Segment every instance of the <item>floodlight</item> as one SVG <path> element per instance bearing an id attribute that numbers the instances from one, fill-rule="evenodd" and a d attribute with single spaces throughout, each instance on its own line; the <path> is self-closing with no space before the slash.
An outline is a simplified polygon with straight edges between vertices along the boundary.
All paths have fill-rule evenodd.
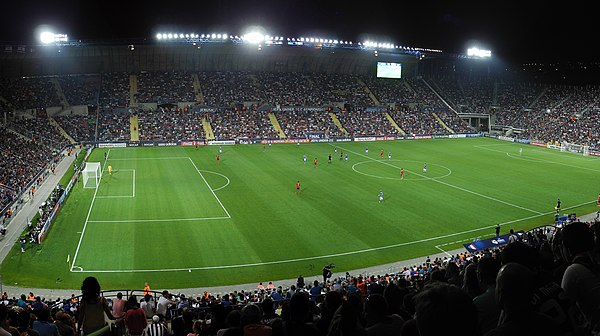
<path id="1" fill-rule="evenodd" d="M 184 38 L 184 34 L 180 33 L 179 36 L 179 38 L 182 38 L 180 39 Z"/>
<path id="2" fill-rule="evenodd" d="M 47 32 L 44 32 L 40 33 L 40 41 L 45 44 L 51 43 L 56 41 L 55 40 L 54 33 L 45 31 Z"/>
<path id="3" fill-rule="evenodd" d="M 222 39 L 225 40 L 228 38 L 228 34 L 226 33 L 224 34 L 222 34 Z"/>
<path id="4" fill-rule="evenodd" d="M 173 34 L 172 33 L 168 33 L 167 37 L 169 38 L 167 39 L 172 39 L 173 38 Z"/>
<path id="5" fill-rule="evenodd" d="M 261 34 L 258 32 L 250 32 L 252 33 L 247 33 L 247 34 L 243 36 L 243 39 L 250 43 L 257 44 L 261 42 L 265 39 L 265 36 Z"/>
<path id="6" fill-rule="evenodd" d="M 185 34 L 185 38 L 189 38 L 189 34 Z"/>
<path id="7" fill-rule="evenodd" d="M 214 32 L 211 36 L 212 39 L 213 37 L 213 39 L 217 37 L 217 36 Z"/>
<path id="8" fill-rule="evenodd" d="M 491 57 L 491 51 L 489 50 L 480 49 L 476 47 L 474 47 L 468 49 L 467 54 L 469 56 L 482 57 Z"/>

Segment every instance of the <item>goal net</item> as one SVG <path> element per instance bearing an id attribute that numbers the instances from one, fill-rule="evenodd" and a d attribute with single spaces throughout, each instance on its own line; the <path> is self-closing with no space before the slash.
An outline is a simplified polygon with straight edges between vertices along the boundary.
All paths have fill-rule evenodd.
<path id="1" fill-rule="evenodd" d="M 582 154 L 585 156 L 589 155 L 589 146 L 586 146 L 572 143 L 564 142 L 562 143 L 561 144 L 561 151 L 564 152 L 569 152 Z"/>
<path id="2" fill-rule="evenodd" d="M 83 184 L 84 188 L 96 188 L 99 184 L 102 173 L 101 170 L 101 166 L 99 162 L 87 162 L 82 172 L 83 180 Z"/>

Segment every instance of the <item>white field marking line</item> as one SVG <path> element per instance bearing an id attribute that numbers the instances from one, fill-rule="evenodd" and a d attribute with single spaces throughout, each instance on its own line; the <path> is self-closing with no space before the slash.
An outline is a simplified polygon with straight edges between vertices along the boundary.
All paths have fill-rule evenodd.
<path id="1" fill-rule="evenodd" d="M 111 161 L 128 161 L 147 160 L 163 160 L 182 159 L 188 159 L 190 158 L 186 156 L 184 157 L 168 157 L 148 158 L 123 158 L 111 159 Z"/>
<path id="2" fill-rule="evenodd" d="M 547 163 L 565 166 L 579 169 L 592 171 L 596 172 L 600 172 L 600 170 L 596 169 L 578 166 L 568 164 L 549 160 L 529 157 L 530 160 L 526 160 L 529 161 L 544 163 Z M 505 151 L 486 148 L 485 148 L 481 146 L 473 146 L 484 150 L 486 150 L 501 153 L 503 153 L 510 157 L 517 159 L 518 157 L 514 156 L 509 153 Z M 546 153 L 546 151 L 537 151 L 535 152 Z M 590 161 L 592 160 L 587 160 Z"/>
<path id="3" fill-rule="evenodd" d="M 401 178 L 397 177 L 386 177 L 375 175 L 369 174 L 362 172 L 355 168 L 355 167 L 366 163 L 373 162 L 371 161 L 364 161 L 356 163 L 352 166 L 352 170 L 360 174 L 371 177 L 376 178 L 394 180 L 402 180 Z M 446 175 L 445 175 L 437 177 L 432 177 L 428 179 L 439 179 L 444 178 L 452 174 L 452 172 L 449 168 L 442 165 L 436 164 L 431 164 L 429 165 L 441 167 L 449 171 Z M 419 178 L 417 179 L 406 179 L 409 180 L 427 180 L 427 178 Z M 401 160 L 388 160 L 388 162 L 398 162 Z M 417 161 L 405 160 L 405 162 L 419 162 Z"/>
<path id="4" fill-rule="evenodd" d="M 77 245 L 72 262 L 71 266 L 71 270 L 72 272 L 75 266 L 78 254 L 82 241 L 91 213 L 96 197 L 98 190 L 102 177 L 105 174 L 101 174 L 100 178 L 94 192 L 93 198 L 90 205 L 83 228 L 81 232 L 80 238 Z M 109 149 L 106 156 L 103 167 L 102 171 L 104 171 L 111 149 Z"/>
<path id="5" fill-rule="evenodd" d="M 440 247 L 438 246 L 440 245 L 436 245 L 435 248 L 439 250 L 443 253 L 450 257 L 452 257 L 452 255 Z"/>
<path id="6" fill-rule="evenodd" d="M 536 162 L 536 163 L 544 161 L 542 160 L 537 158 L 524 156 L 513 154 L 506 152 L 505 154 L 509 157 L 514 159 L 531 162 Z"/>
<path id="7" fill-rule="evenodd" d="M 114 220 L 93 220 L 87 221 L 90 223 L 125 223 L 148 222 L 166 222 L 189 221 L 213 220 L 225 219 L 229 219 L 232 217 L 202 217 L 198 218 L 183 218 L 161 219 L 136 219 Z"/>
<path id="8" fill-rule="evenodd" d="M 97 198 L 105 199 L 116 198 L 135 198 L 135 188 L 136 190 L 135 181 L 135 169 L 120 169 L 117 171 L 130 171 L 132 172 L 133 184 L 132 189 L 133 187 L 132 195 L 128 195 L 112 196 L 108 195 L 100 196 L 95 197 Z"/>
<path id="9" fill-rule="evenodd" d="M 466 242 L 472 242 L 476 240 L 478 238 L 490 236 L 494 236 L 494 234 L 488 234 L 478 237 L 474 237 L 467 239 L 460 240 L 453 242 L 437 245 L 434 247 L 449 256 L 451 257 L 453 256 L 441 247 Z"/>
<path id="10" fill-rule="evenodd" d="M 201 172 L 193 161 L 189 156 L 188 158 L 189 160 L 192 164 L 198 173 L 204 181 L 211 192 L 215 198 L 221 206 L 227 215 L 228 218 L 231 218 L 231 216 L 211 187 Z"/>
<path id="11" fill-rule="evenodd" d="M 223 186 L 212 190 L 214 191 L 218 191 L 225 188 L 226 187 L 230 184 L 230 179 L 226 176 L 222 174 L 213 171 L 205 170 L 200 170 L 200 171 L 208 173 L 210 173 L 224 177 L 227 181 L 227 183 Z"/>
<path id="12" fill-rule="evenodd" d="M 470 238 L 466 239 L 459 240 L 452 242 L 442 244 L 438 245 L 437 246 L 441 247 L 451 245 L 460 243 L 465 242 L 473 242 L 477 239 L 483 237 L 491 236 L 495 236 L 495 234 L 486 234 L 484 235 Z"/>
<path id="13" fill-rule="evenodd" d="M 330 258 L 344 256 L 360 254 L 370 252 L 399 247 L 432 241 L 460 235 L 467 233 L 475 232 L 495 228 L 496 224 L 488 226 L 440 236 L 427 238 L 415 241 L 399 243 L 391 245 L 360 250 L 319 256 L 283 260 L 266 262 L 242 264 L 219 266 L 194 267 L 163 269 L 125 270 L 87 270 L 84 272 L 95 273 L 127 273 L 150 272 L 172 272 L 177 271 L 200 270 L 228 269 L 246 267 L 271 265 L 297 262 L 310 260 Z M 497 225 L 502 226 L 540 217 L 554 213 L 554 210 L 546 213 L 509 221 Z M 592 201 L 562 209 L 568 210 L 592 203 L 597 201 Z M 83 273 L 83 268 L 79 267 Z M 72 267 L 71 272 L 75 272 Z"/>
<path id="14" fill-rule="evenodd" d="M 434 179 L 418 173 L 409 171 L 413 174 L 418 176 L 444 185 L 453 188 L 478 196 L 497 202 L 517 208 L 540 215 L 544 213 L 537 211 L 530 209 L 514 204 L 489 196 L 457 186 L 453 185 L 449 183 Z M 362 154 L 343 148 L 341 148 L 347 151 L 366 158 L 370 160 L 384 164 L 397 169 L 401 168 L 391 164 L 390 164 L 385 161 L 379 161 L 371 158 Z"/>

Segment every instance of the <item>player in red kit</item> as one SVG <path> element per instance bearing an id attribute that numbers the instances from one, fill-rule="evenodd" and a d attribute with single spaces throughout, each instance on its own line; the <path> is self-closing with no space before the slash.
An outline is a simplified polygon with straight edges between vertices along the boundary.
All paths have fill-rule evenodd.
<path id="1" fill-rule="evenodd" d="M 318 165 L 318 160 L 316 157 L 313 162 L 315 167 L 315 169 Z"/>
<path id="2" fill-rule="evenodd" d="M 401 168 L 400 173 L 401 179 L 404 179 L 404 176 L 405 172 L 403 168 Z"/>
<path id="3" fill-rule="evenodd" d="M 220 156 L 218 153 L 216 156 L 216 160 L 217 164 L 220 164 Z"/>
<path id="4" fill-rule="evenodd" d="M 297 181 L 296 186 L 296 193 L 297 193 L 301 192 L 301 188 L 300 183 L 301 182 Z"/>

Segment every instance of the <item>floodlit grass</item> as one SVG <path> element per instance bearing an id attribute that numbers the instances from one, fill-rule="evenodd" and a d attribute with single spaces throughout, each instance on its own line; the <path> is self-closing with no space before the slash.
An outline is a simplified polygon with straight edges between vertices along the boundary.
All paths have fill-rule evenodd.
<path id="1" fill-rule="evenodd" d="M 96 149 L 89 160 L 113 165 L 113 174 L 104 173 L 98 189 L 84 189 L 79 181 L 41 246 L 29 246 L 23 254 L 16 244 L 2 266 L 3 283 L 46 288 L 78 288 L 86 276 L 95 275 L 105 288 L 141 288 L 147 280 L 155 288 L 183 288 L 245 283 L 318 275 L 325 264 L 335 263 L 339 272 L 421 256 L 440 251 L 434 246 L 493 234 L 497 222 L 507 229 L 526 229 L 553 222 L 555 201 L 560 196 L 564 212 L 581 214 L 595 211 L 600 160 L 594 158 L 483 138 L 463 139 L 286 145 L 252 145 L 224 146 L 220 163 L 215 162 L 218 146 L 159 148 Z M 349 153 L 349 161 L 340 160 L 340 152 Z M 294 188 L 298 179 L 303 187 L 299 194 Z M 379 191 L 384 191 L 384 203 L 378 201 Z M 406 171 L 404 179 L 399 178 L 401 167 Z M 302 160 L 303 153 L 309 157 L 305 165 Z M 313 164 L 313 158 L 320 160 L 317 168 Z M 109 162 L 102 162 L 105 151 Z M 429 170 L 423 173 L 424 162 Z M 383 149 L 384 159 L 378 154 Z"/>

